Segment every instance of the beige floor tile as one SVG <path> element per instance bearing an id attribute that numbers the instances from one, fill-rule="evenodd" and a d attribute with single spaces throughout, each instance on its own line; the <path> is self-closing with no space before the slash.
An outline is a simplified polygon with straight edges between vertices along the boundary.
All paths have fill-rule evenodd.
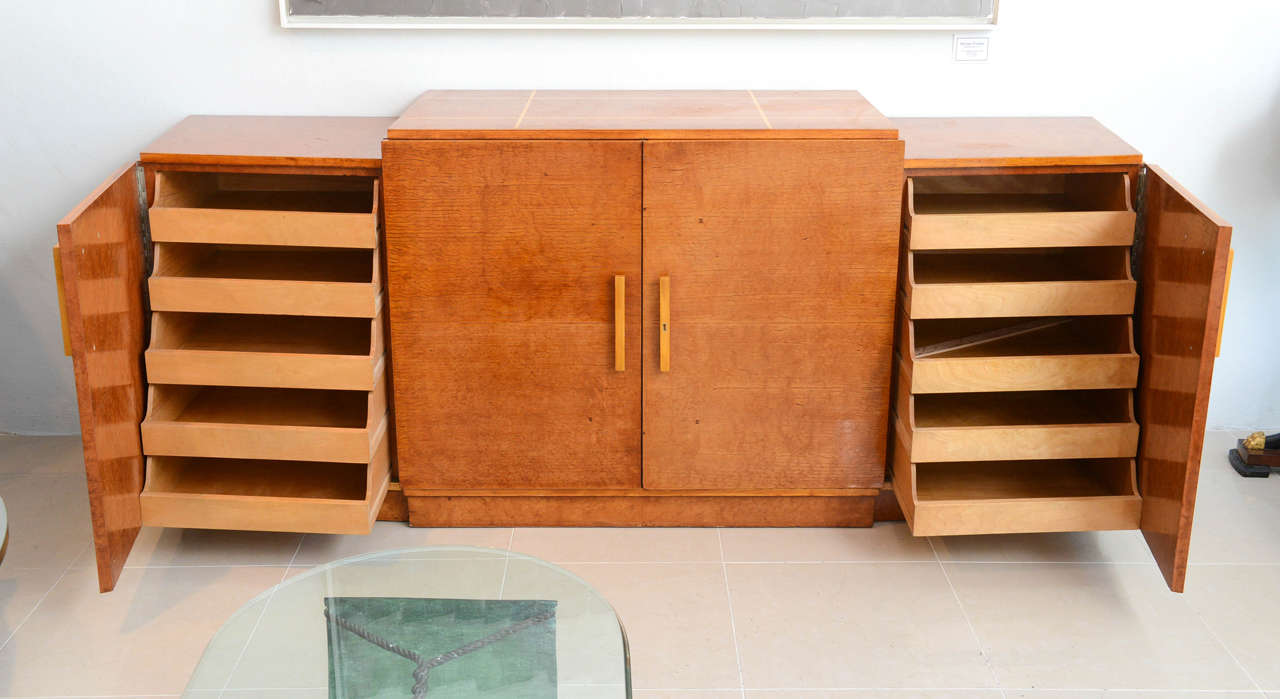
<path id="1" fill-rule="evenodd" d="M 1216 433 L 1206 437 L 1206 446 L 1202 461 L 1190 549 L 1190 563 L 1280 563 L 1280 537 L 1265 535 L 1280 526 L 1280 477 L 1260 478 L 1242 478 L 1226 462 L 1225 452 L 1234 442 L 1230 434 Z"/>
<path id="2" fill-rule="evenodd" d="M 1002 695 L 998 689 L 916 689 L 912 686 L 911 689 L 850 689 L 806 690 L 796 689 L 774 690 L 746 690 L 746 699 L 1002 699 Z"/>
<path id="3" fill-rule="evenodd" d="M 64 571 L 55 569 L 18 569 L 0 565 L 0 646 L 4 643 L 27 617 L 59 578 L 63 575 Z"/>
<path id="4" fill-rule="evenodd" d="M 720 562 L 720 544 L 715 528 L 517 528 L 512 543 L 512 550 L 555 563 L 585 562 Z"/>
<path id="5" fill-rule="evenodd" d="M 1194 579 L 1194 584 L 1188 584 L 1185 595 L 1188 602 L 1260 686 L 1269 690 L 1280 689 L 1280 657 L 1276 647 L 1280 637 L 1280 566 L 1195 566 L 1189 572 L 1189 580 Z"/>
<path id="6" fill-rule="evenodd" d="M 94 570 L 86 568 L 73 569 L 63 578 L 0 654 L 0 678 L 6 678 L 0 694 L 23 696 L 119 694 L 129 696 L 182 692 L 209 638 L 239 607 L 278 581 L 284 569 L 267 567 L 238 567 L 230 568 L 154 568 L 125 570 L 113 592 L 100 595 Z"/>
<path id="7" fill-rule="evenodd" d="M 321 564 L 360 554 L 381 551 L 444 545 L 505 549 L 511 538 L 511 528 L 413 528 L 402 522 L 376 522 L 370 535 L 337 535 L 307 534 L 294 562 L 300 564 Z"/>
<path id="8" fill-rule="evenodd" d="M 639 689 L 726 689 L 740 686 L 722 566 L 717 563 L 624 564 L 571 564 L 564 567 L 583 578 L 611 603 L 621 619 L 629 639 L 632 662 L 633 687 Z"/>
<path id="9" fill-rule="evenodd" d="M 903 522 L 884 522 L 869 528 L 727 528 L 721 530 L 725 560 L 731 562 L 836 561 L 910 561 L 933 560 L 934 554 L 926 538 L 913 537 Z"/>
<path id="10" fill-rule="evenodd" d="M 1155 566 L 1010 563 L 971 564 L 953 562 L 945 565 L 957 592 L 1003 686 L 1027 688 L 1092 689 L 1253 689 L 1253 685 L 1182 597 L 1169 591 Z"/>
<path id="11" fill-rule="evenodd" d="M 932 542 L 941 561 L 974 562 L 1070 562 L 1151 563 L 1153 559 L 1140 530 L 1120 531 L 1071 532 L 1012 535 L 988 535 L 933 537 Z"/>
<path id="12" fill-rule="evenodd" d="M 1263 694 L 1259 691 L 1114 691 L 1098 689 L 1094 690 L 1025 690 L 1005 690 L 1006 698 L 1013 699 L 1260 699 Z"/>
<path id="13" fill-rule="evenodd" d="M 738 690 L 678 690 L 674 691 L 646 689 L 631 691 L 632 698 L 637 699 L 742 699 L 742 693 Z"/>
<path id="14" fill-rule="evenodd" d="M 227 566 L 254 565 L 287 566 L 293 558 L 303 535 L 294 533 L 255 532 L 142 527 L 126 562 L 126 567 L 195 566 Z M 92 556 L 82 556 L 76 563 L 76 567 L 91 567 L 97 564 Z"/>
<path id="15" fill-rule="evenodd" d="M 602 594 L 573 572 L 532 559 L 516 556 L 508 564 L 502 599 L 559 599 L 556 610 L 557 677 L 559 682 L 580 685 L 596 685 L 602 687 L 599 696 L 613 696 L 609 687 L 620 687 L 625 683 L 626 668 L 622 629 L 616 611 Z"/>
<path id="16" fill-rule="evenodd" d="M 729 564 L 727 568 L 745 687 L 761 689 L 783 688 L 990 687 L 994 681 L 940 567 L 935 562 L 911 563 Z"/>
<path id="17" fill-rule="evenodd" d="M 91 543 L 92 537 L 85 480 L 84 476 L 0 475 L 0 494 L 6 505 L 9 528 L 9 543 L 3 565 L 7 568 L 55 568 L 60 570 L 71 564 Z"/>
<path id="18" fill-rule="evenodd" d="M 79 436 L 30 436 L 0 435 L 0 473 L 43 475 L 84 475 L 82 446 Z"/>

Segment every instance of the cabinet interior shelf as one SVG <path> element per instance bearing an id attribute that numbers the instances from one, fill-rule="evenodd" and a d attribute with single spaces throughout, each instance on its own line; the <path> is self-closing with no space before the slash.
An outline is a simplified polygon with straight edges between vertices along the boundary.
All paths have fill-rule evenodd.
<path id="1" fill-rule="evenodd" d="M 920 502 L 1099 497 L 1137 495 L 1131 472 L 1132 459 L 1099 459 L 1095 460 L 1062 460 L 1002 461 L 916 464 L 916 492 Z"/>
<path id="2" fill-rule="evenodd" d="M 1128 247 L 1118 247 L 1019 249 L 974 251 L 920 251 L 912 253 L 912 273 L 915 284 L 973 284 L 996 283 L 1072 281 L 1130 280 Z"/>
<path id="3" fill-rule="evenodd" d="M 150 493 L 190 494 L 364 501 L 366 494 L 367 466 L 363 464 L 321 462 L 175 457 L 151 457 L 146 490 Z"/>
<path id="4" fill-rule="evenodd" d="M 156 264 L 153 277 L 171 277 L 357 283 L 371 283 L 374 279 L 373 251 L 360 249 L 306 248 L 280 246 L 224 245 L 189 243 L 156 243 Z"/>
<path id="5" fill-rule="evenodd" d="M 372 323 L 368 319 L 328 317 L 267 316 L 243 314 L 158 313 L 155 319 L 155 330 L 150 349 L 260 353 L 335 355 L 368 355 L 371 350 Z"/>
<path id="6" fill-rule="evenodd" d="M 918 430 L 932 428 L 1127 423 L 1133 421 L 1131 392 L 1125 390 L 1067 391 L 933 394 L 912 396 L 914 425 Z"/>
<path id="7" fill-rule="evenodd" d="M 156 197 L 152 208 L 214 209 L 302 212 L 369 213 L 374 212 L 374 178 L 342 176 L 199 173 L 195 172 L 160 172 L 157 177 Z"/>
<path id="8" fill-rule="evenodd" d="M 175 386 L 155 386 L 154 405 L 148 416 L 149 420 L 185 423 L 207 423 L 253 425 L 281 425 L 309 427 L 364 428 L 367 422 L 368 393 L 347 391 L 234 387 Z"/>

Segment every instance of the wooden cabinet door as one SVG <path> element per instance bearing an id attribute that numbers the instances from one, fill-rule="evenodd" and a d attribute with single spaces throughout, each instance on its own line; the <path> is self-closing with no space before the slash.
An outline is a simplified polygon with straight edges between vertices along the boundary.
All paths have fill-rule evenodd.
<path id="1" fill-rule="evenodd" d="M 385 218 L 399 476 L 407 494 L 427 489 L 492 489 L 640 487 L 640 293 L 640 144 L 636 142 L 581 141 L 390 141 L 384 142 Z M 615 365 L 616 321 L 624 325 L 625 361 L 620 371 Z M 625 299 L 621 314 L 614 304 L 619 290 Z M 625 278 L 620 290 L 614 277 Z"/>
<path id="2" fill-rule="evenodd" d="M 646 142 L 644 160 L 644 485 L 649 489 L 770 489 L 879 487 L 884 472 L 903 167 L 903 142 L 883 140 L 761 140 L 743 141 Z M 669 320 L 669 370 L 662 370 L 661 321 Z M 669 288 L 668 313 L 663 313 L 660 285 Z"/>
<path id="3" fill-rule="evenodd" d="M 139 428 L 145 411 L 145 381 L 142 362 L 147 325 L 143 305 L 145 274 L 142 249 L 140 207 L 133 163 L 118 171 L 57 224 L 66 328 L 72 353 L 100 591 L 113 590 L 141 525 L 140 496 L 145 478 Z"/>
<path id="4" fill-rule="evenodd" d="M 1141 254 L 1140 349 L 1143 358 L 1138 397 L 1141 437 L 1138 468 L 1143 507 L 1140 527 L 1171 589 L 1183 591 L 1210 387 L 1220 322 L 1231 233 L 1231 227 L 1158 168 L 1149 166 L 1146 178 L 1145 231 Z"/>

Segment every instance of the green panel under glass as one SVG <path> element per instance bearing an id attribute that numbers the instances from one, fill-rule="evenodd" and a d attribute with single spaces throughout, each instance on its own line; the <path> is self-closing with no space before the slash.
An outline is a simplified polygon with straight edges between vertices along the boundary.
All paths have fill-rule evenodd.
<path id="1" fill-rule="evenodd" d="M 429 599 L 388 597 L 328 597 L 324 599 L 329 641 L 329 692 L 332 699 L 424 697 L 428 699 L 496 698 L 551 699 L 557 696 L 555 620 L 556 601 L 536 600 Z"/>

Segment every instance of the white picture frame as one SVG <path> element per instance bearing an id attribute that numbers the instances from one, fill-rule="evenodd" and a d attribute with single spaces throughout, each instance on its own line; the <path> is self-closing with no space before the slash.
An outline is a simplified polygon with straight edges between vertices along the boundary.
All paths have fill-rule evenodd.
<path id="1" fill-rule="evenodd" d="M 291 0 L 279 0 L 281 27 L 288 29 L 603 29 L 642 29 L 818 30 L 903 31 L 950 31 L 977 32 L 993 30 L 997 22 L 999 0 L 991 0 L 991 14 L 984 16 L 890 17 L 820 17 L 793 19 L 771 18 L 699 18 L 685 17 L 607 18 L 585 17 L 433 17 L 398 15 L 327 15 L 295 14 L 291 12 Z"/>

